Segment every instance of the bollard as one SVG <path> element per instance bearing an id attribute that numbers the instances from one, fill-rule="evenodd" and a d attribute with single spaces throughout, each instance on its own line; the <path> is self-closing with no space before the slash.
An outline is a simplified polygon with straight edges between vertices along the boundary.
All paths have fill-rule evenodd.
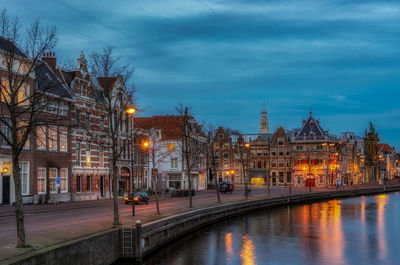
<path id="1" fill-rule="evenodd" d="M 135 241 L 136 257 L 136 261 L 141 263 L 142 259 L 142 225 L 140 220 L 137 220 L 136 222 L 135 237 Z"/>

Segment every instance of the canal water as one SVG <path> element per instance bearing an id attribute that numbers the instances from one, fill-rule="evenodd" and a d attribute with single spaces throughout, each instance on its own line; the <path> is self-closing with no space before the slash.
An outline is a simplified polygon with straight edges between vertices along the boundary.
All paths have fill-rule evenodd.
<path id="1" fill-rule="evenodd" d="M 241 264 L 245 265 L 262 264 L 326 264 L 330 265 L 355 264 L 359 265 L 374 264 L 400 264 L 400 193 L 387 194 L 330 201 L 273 209 L 231 219 L 199 230 L 161 249 L 154 253 L 144 261 L 145 265 L 167 264 L 180 265 L 200 265 Z"/>

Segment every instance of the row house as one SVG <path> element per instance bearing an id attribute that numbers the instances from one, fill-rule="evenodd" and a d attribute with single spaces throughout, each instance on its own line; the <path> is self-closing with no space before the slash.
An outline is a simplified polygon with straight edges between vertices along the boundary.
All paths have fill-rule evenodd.
<path id="1" fill-rule="evenodd" d="M 183 120 L 181 116 L 167 116 L 137 117 L 134 120 L 136 127 L 141 128 L 149 132 L 150 138 L 149 142 L 142 148 L 148 148 L 149 156 L 148 162 L 149 168 L 147 179 L 148 179 L 148 186 L 154 188 L 154 178 L 157 177 L 158 189 L 170 189 L 175 190 L 188 188 L 188 177 L 186 171 L 186 166 L 183 158 L 182 147 L 182 132 Z M 191 169 L 192 186 L 194 190 L 206 189 L 207 185 L 207 179 L 206 152 L 202 152 L 198 154 L 196 166 Z M 197 128 L 191 136 L 191 139 L 198 141 L 205 147 L 206 141 L 206 137 L 199 131 L 200 127 L 195 120 L 191 117 L 191 125 Z M 154 174 L 152 178 L 151 174 Z"/>
<path id="2" fill-rule="evenodd" d="M 70 172 L 71 124 L 68 118 L 71 114 L 74 98 L 73 94 L 57 77 L 51 66 L 45 61 L 34 63 L 11 41 L 0 37 L 0 53 L 1 57 L 0 72 L 3 97 L 10 89 L 10 81 L 7 74 L 7 65 L 10 60 L 14 60 L 16 71 L 12 70 L 17 79 L 25 74 L 29 75 L 19 92 L 18 99 L 18 104 L 24 105 L 27 99 L 31 98 L 33 94 L 40 95 L 40 100 L 35 102 L 40 110 L 40 116 L 36 119 L 37 125 L 31 133 L 20 155 L 19 165 L 21 173 L 23 203 L 35 203 L 70 200 L 71 193 L 69 177 Z M 11 160 L 11 150 L 5 138 L 10 139 L 10 128 L 6 125 L 8 112 L 4 110 L 5 98 L 2 97 L 2 118 L 1 130 L 4 136 L 1 140 L 0 155 L 1 172 L 0 181 L 0 204 L 11 204 L 15 202 L 15 191 Z M 20 116 L 22 123 L 24 118 Z M 59 178 L 59 184 L 56 183 Z"/>
<path id="3" fill-rule="evenodd" d="M 71 201 L 110 198 L 112 191 L 109 162 L 109 152 L 105 143 L 106 139 L 92 137 L 108 129 L 108 121 L 105 109 L 100 105 L 105 90 L 120 93 L 127 92 L 122 77 L 98 78 L 92 78 L 88 70 L 87 62 L 83 53 L 78 57 L 76 69 L 72 70 L 67 70 L 57 66 L 57 60 L 54 52 L 46 52 L 40 61 L 35 64 L 34 69 L 23 87 L 24 91 L 18 100 L 24 100 L 24 95 L 37 89 L 45 92 L 46 98 L 36 103 L 43 107 L 40 116 L 44 120 L 34 128 L 20 157 L 20 164 L 22 180 L 22 191 L 24 203 L 44 203 L 62 201 Z M 131 161 L 134 151 L 128 133 L 133 126 L 133 120 L 126 114 L 121 123 L 121 140 L 124 147 L 121 153 L 121 158 L 118 162 L 119 176 L 119 189 L 123 192 L 130 192 L 133 172 Z M 12 171 L 10 149 L 5 139 L 1 139 L 0 156 L 1 173 L 0 180 L 0 204 L 9 204 L 15 202 L 14 186 Z M 2 85 L 7 89 L 6 49 L 12 49 L 20 65 L 16 69 L 16 73 L 22 73 L 28 69 L 31 63 L 28 57 L 13 43 L 0 37 L 0 54 L 3 59 L 0 63 L 0 73 Z M 4 135 L 10 134 L 9 129 L 3 122 L 0 129 Z M 135 134 L 135 139 L 145 132 L 137 130 Z M 147 161 L 142 159 L 138 164 L 143 168 Z M 144 153 L 136 152 L 136 156 L 147 157 Z M 6 121 L 7 116 L 2 112 L 2 122 Z M 147 176 L 147 171 L 142 173 Z"/>
<path id="4" fill-rule="evenodd" d="M 395 148 L 390 146 L 386 143 L 381 143 L 379 144 L 378 145 L 378 157 L 380 161 L 380 180 L 392 180 L 395 178 L 396 170 L 397 155 L 395 151 Z"/>

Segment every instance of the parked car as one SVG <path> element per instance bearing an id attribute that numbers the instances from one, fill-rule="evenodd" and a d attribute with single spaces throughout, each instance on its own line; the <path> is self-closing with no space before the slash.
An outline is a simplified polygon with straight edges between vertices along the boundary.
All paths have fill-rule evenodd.
<path id="1" fill-rule="evenodd" d="M 224 180 L 221 184 L 220 188 L 220 192 L 227 193 L 225 192 L 230 192 L 232 193 L 234 189 L 234 185 L 231 180 Z"/>
<path id="2" fill-rule="evenodd" d="M 132 193 L 127 196 L 125 196 L 124 200 L 126 205 L 127 204 L 131 202 L 135 202 L 133 203 L 138 204 L 141 202 L 145 202 L 147 205 L 149 201 L 149 197 L 147 193 L 148 192 L 135 192 L 134 194 Z"/>

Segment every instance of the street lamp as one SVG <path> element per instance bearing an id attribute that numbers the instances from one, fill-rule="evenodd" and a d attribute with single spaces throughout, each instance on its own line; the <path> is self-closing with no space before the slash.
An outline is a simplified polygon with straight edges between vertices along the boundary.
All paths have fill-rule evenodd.
<path id="1" fill-rule="evenodd" d="M 136 113 L 137 109 L 132 106 L 130 106 L 126 108 L 126 112 L 131 118 L 131 129 L 130 133 L 131 151 L 131 168 L 132 186 L 132 197 L 133 195 L 132 202 L 132 216 L 135 216 L 135 204 L 134 199 L 135 187 L 133 171 L 134 171 L 134 161 L 133 135 L 133 127 L 134 129 L 133 122 L 134 124 L 133 114 Z"/>

